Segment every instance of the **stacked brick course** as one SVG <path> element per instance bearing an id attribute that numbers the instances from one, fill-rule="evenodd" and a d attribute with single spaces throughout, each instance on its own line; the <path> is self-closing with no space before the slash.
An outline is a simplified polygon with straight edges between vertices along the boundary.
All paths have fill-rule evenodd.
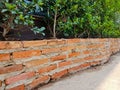
<path id="1" fill-rule="evenodd" d="M 120 39 L 114 39 L 110 38 L 112 39 L 59 39 L 50 40 L 30 41 L 1 41 L 0 44 L 0 90 L 30 90 L 38 86 L 39 85 L 50 82 L 51 80 L 55 80 L 60 78 L 71 73 L 75 73 L 76 72 L 90 67 L 93 66 L 99 65 L 104 63 L 107 62 L 112 54 L 117 52 L 120 51 Z"/>

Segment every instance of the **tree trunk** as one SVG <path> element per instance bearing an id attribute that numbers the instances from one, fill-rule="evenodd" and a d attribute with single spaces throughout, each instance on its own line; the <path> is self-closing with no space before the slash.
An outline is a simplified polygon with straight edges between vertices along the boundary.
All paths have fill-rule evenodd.
<path id="1" fill-rule="evenodd" d="M 56 27 L 57 15 L 57 7 L 55 13 L 54 17 L 54 21 L 53 32 L 53 38 L 56 38 Z"/>

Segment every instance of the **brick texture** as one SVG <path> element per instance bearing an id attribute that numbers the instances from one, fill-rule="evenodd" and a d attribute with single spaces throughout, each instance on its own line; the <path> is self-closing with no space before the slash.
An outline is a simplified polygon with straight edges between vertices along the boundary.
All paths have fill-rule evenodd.
<path id="1" fill-rule="evenodd" d="M 108 61 L 111 55 L 117 53 L 120 49 L 120 39 L 108 38 L 110 39 L 81 39 L 77 38 L 79 39 L 55 39 L 47 40 L 27 41 L 1 41 L 0 44 L 0 79 L 1 77 L 0 84 L 0 88 L 5 88 L 14 87 L 7 90 L 33 90 L 38 86 L 42 84 L 47 83 L 53 80 L 59 79 L 66 75 L 82 70 L 95 66 L 100 65 Z"/>
<path id="2" fill-rule="evenodd" d="M 25 90 L 25 85 L 21 85 L 17 86 L 6 90 Z"/>
<path id="3" fill-rule="evenodd" d="M 43 40 L 41 41 L 26 41 L 28 42 L 24 41 L 23 42 L 24 47 L 31 47 L 40 46 L 47 45 L 47 41 Z"/>
<path id="4" fill-rule="evenodd" d="M 6 49 L 7 42 L 4 42 L 0 41 L 0 51 L 2 49 Z"/>
<path id="5" fill-rule="evenodd" d="M 22 64 L 17 64 L 19 65 L 15 65 L 4 67 L 0 67 L 0 74 L 3 74 L 13 72 L 22 70 L 23 68 Z"/>
<path id="6" fill-rule="evenodd" d="M 38 72 L 41 74 L 47 72 L 49 72 L 56 69 L 58 67 L 56 66 L 58 65 L 55 64 L 45 67 L 39 69 Z"/>
<path id="7" fill-rule="evenodd" d="M 61 62 L 57 65 L 60 67 L 62 67 L 67 66 L 72 64 L 72 61 L 63 61 L 65 62 Z"/>
<path id="8" fill-rule="evenodd" d="M 50 80 L 50 77 L 48 76 L 43 76 L 41 77 L 40 77 L 36 79 L 30 84 L 29 85 L 29 89 L 32 89 L 36 87 L 41 84 L 46 83 Z"/>
<path id="9" fill-rule="evenodd" d="M 38 60 L 34 60 L 26 62 L 25 65 L 27 68 L 35 66 L 38 66 L 43 64 L 48 63 L 48 59 L 42 59 Z"/>
<path id="10" fill-rule="evenodd" d="M 0 54 L 0 62 L 6 61 L 10 60 L 10 54 Z"/>
<path id="11" fill-rule="evenodd" d="M 58 79 L 68 74 L 68 71 L 67 70 L 63 70 L 63 71 L 58 72 L 52 75 L 52 78 L 53 80 Z"/>
<path id="12" fill-rule="evenodd" d="M 8 78 L 5 80 L 5 84 L 8 84 L 6 85 L 14 83 L 18 81 L 30 78 L 34 76 L 35 76 L 35 72 L 26 72 L 28 73 L 23 73 L 19 75 Z"/>
<path id="13" fill-rule="evenodd" d="M 50 48 L 48 49 L 44 49 L 42 50 L 42 54 L 46 54 L 55 52 L 59 52 L 61 50 L 58 48 Z"/>
<path id="14" fill-rule="evenodd" d="M 60 56 L 55 56 L 51 58 L 51 61 L 55 61 L 62 60 L 66 59 L 66 55 L 58 55 Z"/>
<path id="15" fill-rule="evenodd" d="M 26 58 L 34 56 L 40 56 L 41 54 L 40 50 L 29 50 L 27 51 L 14 52 L 13 55 L 13 59 L 17 59 L 20 58 L 18 59 L 22 58 Z"/>
<path id="16" fill-rule="evenodd" d="M 79 56 L 80 54 L 80 52 L 74 52 L 69 54 L 69 58 Z"/>

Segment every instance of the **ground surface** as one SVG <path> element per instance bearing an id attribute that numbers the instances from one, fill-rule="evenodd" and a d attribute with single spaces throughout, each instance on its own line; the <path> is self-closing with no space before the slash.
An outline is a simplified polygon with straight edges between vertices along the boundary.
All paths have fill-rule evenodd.
<path id="1" fill-rule="evenodd" d="M 117 54 L 112 56 L 110 62 L 104 65 L 96 67 L 96 68 L 89 69 L 82 72 L 79 72 L 75 74 L 68 77 L 62 79 L 56 82 L 52 83 L 51 83 L 40 88 L 37 90 L 120 90 L 120 53 Z"/>

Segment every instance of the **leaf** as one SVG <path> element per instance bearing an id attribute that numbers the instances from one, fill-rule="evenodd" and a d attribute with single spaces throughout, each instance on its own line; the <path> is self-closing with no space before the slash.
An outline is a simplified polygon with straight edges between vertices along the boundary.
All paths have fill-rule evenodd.
<path id="1" fill-rule="evenodd" d="M 4 13 L 8 11 L 8 9 L 2 9 L 2 11 L 0 12 Z"/>

